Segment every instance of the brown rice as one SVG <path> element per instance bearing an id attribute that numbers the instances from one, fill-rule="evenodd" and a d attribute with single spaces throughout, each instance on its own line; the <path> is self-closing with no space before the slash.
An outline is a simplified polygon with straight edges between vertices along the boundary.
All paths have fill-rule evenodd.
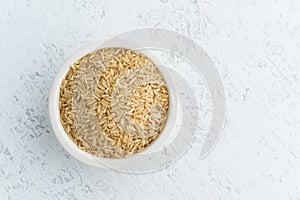
<path id="1" fill-rule="evenodd" d="M 141 151 L 157 138 L 163 129 L 166 123 L 169 104 L 169 96 L 166 84 L 162 76 L 153 62 L 143 55 L 135 51 L 121 48 L 108 48 L 95 51 L 85 56 L 70 66 L 70 69 L 61 85 L 59 105 L 60 107 L 60 117 L 64 130 L 78 147 L 83 150 L 99 157 L 114 158 L 123 158 Z"/>

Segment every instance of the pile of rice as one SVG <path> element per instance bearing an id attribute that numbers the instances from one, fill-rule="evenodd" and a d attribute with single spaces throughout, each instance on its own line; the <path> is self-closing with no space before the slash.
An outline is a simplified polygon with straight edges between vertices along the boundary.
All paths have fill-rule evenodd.
<path id="1" fill-rule="evenodd" d="M 165 82 L 161 74 L 153 62 L 140 53 L 133 50 L 118 48 L 105 48 L 93 52 L 85 56 L 73 64 L 61 84 L 59 104 L 60 112 L 60 120 L 65 131 L 75 144 L 81 149 L 98 157 L 113 158 L 123 158 L 142 151 L 154 141 L 162 131 L 166 123 L 169 105 L 169 93 Z"/>

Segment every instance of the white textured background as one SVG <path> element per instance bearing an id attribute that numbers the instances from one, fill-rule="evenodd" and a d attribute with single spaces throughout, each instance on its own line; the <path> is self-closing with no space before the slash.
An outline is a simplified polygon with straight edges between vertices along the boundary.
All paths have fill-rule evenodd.
<path id="1" fill-rule="evenodd" d="M 168 0 L 128 1 L 47 0 L 0 0 L 0 199 L 121 199 L 125 200 L 138 199 L 257 199 L 300 200 L 300 45 L 300 0 L 214 0 L 172 1 Z M 85 44 L 95 40 L 104 39 L 121 32 L 144 27 L 156 27 L 178 31 L 193 39 L 210 55 L 220 74 L 225 88 L 226 100 L 226 122 L 221 139 L 212 154 L 204 160 L 199 159 L 200 147 L 195 142 L 192 147 L 178 162 L 166 169 L 155 173 L 140 175 L 125 174 L 110 170 L 100 170 L 80 163 L 69 155 L 60 145 L 51 130 L 48 118 L 47 105 L 47 98 L 52 79 L 64 60 L 75 50 Z"/>

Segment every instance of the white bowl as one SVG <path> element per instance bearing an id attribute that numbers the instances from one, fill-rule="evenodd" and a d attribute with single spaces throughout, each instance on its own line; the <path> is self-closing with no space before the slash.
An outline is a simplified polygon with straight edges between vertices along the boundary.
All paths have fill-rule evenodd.
<path id="1" fill-rule="evenodd" d="M 126 158 L 117 159 L 101 158 L 97 157 L 78 148 L 76 144 L 72 141 L 66 133 L 60 121 L 59 100 L 61 83 L 69 70 L 71 64 L 72 64 L 90 52 L 98 49 L 110 47 L 117 47 L 122 48 L 135 49 L 137 46 L 131 43 L 124 41 L 113 41 L 115 42 L 103 45 L 103 42 L 95 42 L 87 45 L 81 48 L 72 54 L 63 65 L 58 72 L 53 82 L 49 97 L 49 114 L 52 127 L 57 138 L 61 144 L 70 154 L 83 163 L 97 167 L 104 168 L 126 169 L 139 163 L 148 158 L 147 155 L 155 153 L 162 150 L 166 142 L 170 136 L 176 120 L 178 103 L 174 93 L 175 89 L 168 71 L 168 69 L 162 66 L 157 58 L 156 58 L 148 52 L 141 52 L 146 56 L 152 60 L 157 66 L 164 78 L 168 87 L 170 98 L 168 116 L 165 127 L 164 128 L 160 135 L 151 145 L 141 152 Z"/>

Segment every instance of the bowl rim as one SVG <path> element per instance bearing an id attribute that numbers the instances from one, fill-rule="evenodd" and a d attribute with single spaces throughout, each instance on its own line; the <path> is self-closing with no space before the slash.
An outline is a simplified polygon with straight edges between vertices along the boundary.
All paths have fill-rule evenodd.
<path id="1" fill-rule="evenodd" d="M 71 54 L 58 71 L 52 83 L 49 95 L 48 103 L 49 115 L 52 128 L 58 140 L 67 152 L 80 161 L 86 164 L 100 168 L 113 167 L 122 168 L 134 163 L 141 161 L 143 157 L 143 155 L 156 152 L 156 148 L 161 148 L 172 132 L 172 128 L 176 120 L 176 115 L 178 106 L 175 94 L 173 92 L 175 88 L 171 78 L 167 70 L 155 56 L 146 51 L 142 53 L 144 55 L 154 62 L 162 75 L 167 85 L 169 93 L 169 102 L 168 117 L 165 125 L 162 131 L 156 139 L 147 147 L 143 151 L 125 158 L 115 159 L 98 157 L 82 150 L 74 143 L 65 131 L 60 121 L 59 101 L 61 81 L 62 82 L 70 68 L 70 65 L 74 63 L 84 56 L 91 52 L 104 48 L 121 48 L 132 49 L 141 53 L 141 51 L 135 49 L 137 45 L 127 42 L 129 41 L 116 41 L 112 43 L 108 43 L 102 46 L 103 42 L 99 41 L 97 42 L 93 42 L 83 46 Z"/>

